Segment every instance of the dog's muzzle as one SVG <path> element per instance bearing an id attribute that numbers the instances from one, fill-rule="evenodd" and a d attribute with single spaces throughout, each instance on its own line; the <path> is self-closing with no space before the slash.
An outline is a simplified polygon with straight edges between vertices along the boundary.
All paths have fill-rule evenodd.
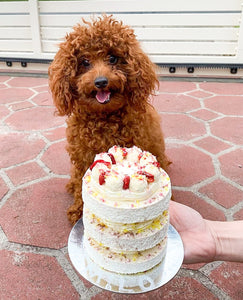
<path id="1" fill-rule="evenodd" d="M 110 101 L 110 91 L 107 91 L 103 90 L 108 84 L 108 79 L 105 77 L 97 77 L 94 82 L 95 86 L 99 89 L 96 94 L 96 98 L 98 102 L 104 104 Z"/>
<path id="2" fill-rule="evenodd" d="M 108 79 L 105 77 L 97 77 L 94 82 L 94 83 L 96 87 L 101 89 L 106 87 L 108 84 Z"/>

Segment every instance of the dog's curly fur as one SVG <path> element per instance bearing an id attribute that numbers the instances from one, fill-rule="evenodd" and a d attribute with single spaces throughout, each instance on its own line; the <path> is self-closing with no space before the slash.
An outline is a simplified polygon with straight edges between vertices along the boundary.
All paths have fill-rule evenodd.
<path id="1" fill-rule="evenodd" d="M 60 116 L 67 115 L 67 149 L 72 163 L 71 178 L 67 186 L 69 192 L 74 193 L 74 204 L 69 208 L 68 213 L 69 220 L 74 224 L 82 215 L 82 202 L 81 189 L 83 175 L 94 159 L 95 154 L 106 151 L 114 145 L 130 147 L 135 145 L 154 154 L 164 169 L 168 166 L 169 162 L 165 154 L 165 148 L 163 136 L 160 126 L 160 118 L 150 103 L 149 98 L 158 84 L 154 66 L 145 53 L 141 49 L 132 29 L 113 19 L 113 17 L 104 15 L 91 23 L 84 21 L 83 25 L 77 25 L 71 33 L 67 35 L 65 40 L 61 45 L 49 69 L 49 82 L 54 101 Z M 97 78 L 107 81 L 101 86 L 96 84 Z M 107 99 L 98 101 L 97 92 Z"/>

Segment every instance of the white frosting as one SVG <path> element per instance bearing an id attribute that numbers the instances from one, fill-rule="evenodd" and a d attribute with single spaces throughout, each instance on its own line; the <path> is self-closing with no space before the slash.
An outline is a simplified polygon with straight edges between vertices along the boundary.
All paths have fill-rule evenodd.
<path id="1" fill-rule="evenodd" d="M 89 190 L 96 191 L 104 198 L 108 200 L 125 201 L 133 200 L 135 199 L 144 200 L 151 196 L 163 185 L 168 188 L 170 187 L 170 181 L 168 175 L 163 171 L 161 171 L 159 179 L 155 182 L 149 183 L 149 185 L 147 181 L 141 183 L 141 179 L 145 180 L 146 176 L 137 174 L 132 174 L 130 177 L 130 182 L 129 189 L 124 189 L 119 186 L 118 190 L 114 191 L 114 187 L 110 183 L 110 177 L 114 177 L 114 173 L 115 169 L 111 171 L 105 167 L 102 169 L 98 169 L 98 164 L 93 168 L 92 172 L 88 169 L 84 177 L 85 185 L 88 185 Z M 105 179 L 105 183 L 102 185 L 99 184 L 99 177 L 104 170 L 109 172 Z M 123 181 L 125 175 L 116 175 Z M 91 183 L 88 182 L 91 180 Z"/>
<path id="2" fill-rule="evenodd" d="M 163 186 L 159 189 L 149 198 L 144 200 L 140 200 L 139 197 L 134 197 L 134 199 L 129 201 L 120 201 L 120 197 L 118 197 L 113 200 L 108 197 L 104 197 L 104 194 L 99 193 L 90 183 L 90 171 L 88 170 L 84 178 L 82 192 L 83 200 L 86 206 L 97 216 L 109 221 L 119 223 L 131 223 L 142 222 L 158 217 L 163 211 L 168 209 L 169 202 L 171 197 L 171 193 L 170 182 Z"/>
<path id="3" fill-rule="evenodd" d="M 158 181 L 161 174 L 161 173 L 160 169 L 153 164 L 150 163 L 146 165 L 145 166 L 144 170 L 149 173 L 153 175 L 154 175 L 155 182 L 157 182 Z"/>
<path id="4" fill-rule="evenodd" d="M 132 175 L 130 181 L 130 191 L 136 193 L 141 193 L 141 191 L 146 191 L 148 185 L 147 180 L 145 175 L 144 175 L 134 174 L 136 175 Z"/>
<path id="5" fill-rule="evenodd" d="M 153 155 L 146 151 L 142 152 L 139 148 L 135 147 L 129 148 L 123 148 L 115 146 L 110 149 L 108 153 L 103 153 L 96 155 L 93 163 L 90 168 L 92 181 L 92 185 L 107 197 L 117 197 L 127 198 L 136 196 L 128 192 L 144 193 L 143 197 L 147 197 L 159 187 L 159 180 L 162 170 L 160 168 L 158 163 Z M 119 193 L 118 195 L 110 195 L 109 191 Z"/>
<path id="6" fill-rule="evenodd" d="M 126 159 L 131 162 L 135 162 L 133 163 L 137 162 L 138 164 L 139 160 L 139 156 L 142 154 L 142 150 L 139 148 L 135 146 L 133 146 L 133 147 L 128 150 L 130 151 L 127 151 L 127 155 Z"/>
<path id="7" fill-rule="evenodd" d="M 157 162 L 156 158 L 151 153 L 147 151 L 144 151 L 142 154 L 142 155 L 140 159 L 140 165 L 143 166 L 147 165 L 148 163 L 152 163 Z"/>
<path id="8" fill-rule="evenodd" d="M 123 188 L 123 178 L 115 173 L 115 171 L 111 171 L 110 174 L 111 175 L 106 178 L 105 186 L 109 186 L 110 191 L 112 192 L 121 191 Z"/>
<path id="9" fill-rule="evenodd" d="M 90 258 L 100 266 L 107 270 L 123 274 L 131 274 L 145 271 L 152 268 L 161 262 L 165 255 L 166 251 L 166 245 L 167 239 L 165 238 L 162 242 L 158 244 L 154 247 L 147 250 L 136 252 L 129 252 L 117 253 L 112 251 L 108 248 L 100 245 L 90 237 L 84 235 L 84 244 L 88 254 Z"/>
<path id="10" fill-rule="evenodd" d="M 100 153 L 96 155 L 94 161 L 100 160 L 104 160 L 104 161 L 112 163 L 110 156 L 109 157 L 108 153 L 104 152 L 102 153 Z"/>
<path id="11" fill-rule="evenodd" d="M 114 157 L 117 163 L 122 162 L 126 154 L 126 148 L 122 148 L 118 146 L 114 146 L 108 150 L 108 153 L 112 154 Z"/>

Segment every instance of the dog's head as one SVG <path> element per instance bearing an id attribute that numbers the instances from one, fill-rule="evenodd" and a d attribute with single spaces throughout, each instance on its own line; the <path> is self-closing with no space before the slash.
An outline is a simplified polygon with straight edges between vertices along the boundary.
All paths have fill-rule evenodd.
<path id="1" fill-rule="evenodd" d="M 143 110 L 146 102 L 158 83 L 154 69 L 154 66 L 145 53 L 141 49 L 132 29 L 115 20 L 110 16 L 104 16 L 91 23 L 84 21 L 84 25 L 77 25 L 71 33 L 67 35 L 65 40 L 61 45 L 49 69 L 49 82 L 53 97 L 54 102 L 60 115 L 69 115 L 75 110 L 81 112 L 85 110 L 93 112 L 111 112 L 119 109 L 125 105 L 133 106 L 138 110 Z"/>

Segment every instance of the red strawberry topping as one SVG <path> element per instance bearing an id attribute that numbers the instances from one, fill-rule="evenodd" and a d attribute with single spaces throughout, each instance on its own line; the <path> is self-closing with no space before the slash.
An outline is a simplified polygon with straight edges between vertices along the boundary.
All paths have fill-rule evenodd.
<path id="1" fill-rule="evenodd" d="M 105 183 L 105 171 L 101 171 L 100 175 L 99 176 L 99 184 L 102 185 Z"/>
<path id="2" fill-rule="evenodd" d="M 126 149 L 125 148 L 121 148 L 123 157 L 126 157 L 128 153 Z"/>
<path id="3" fill-rule="evenodd" d="M 148 182 L 154 182 L 154 175 L 149 173 L 145 171 L 138 171 L 137 173 L 140 175 L 145 175 L 147 179 Z"/>
<path id="4" fill-rule="evenodd" d="M 114 155 L 112 153 L 108 153 L 109 156 L 112 162 L 112 164 L 116 164 L 116 161 Z"/>
<path id="5" fill-rule="evenodd" d="M 160 163 L 158 162 L 153 162 L 152 164 L 157 167 L 160 168 Z"/>
<path id="6" fill-rule="evenodd" d="M 125 190 L 129 188 L 130 181 L 130 177 L 127 175 L 126 174 L 123 180 L 123 189 L 125 189 Z"/>
<path id="7" fill-rule="evenodd" d="M 90 167 L 91 172 L 92 170 L 95 166 L 97 163 L 101 163 L 105 164 L 108 168 L 111 168 L 111 163 L 100 159 L 101 160 L 98 160 L 94 161 L 92 165 Z"/>

